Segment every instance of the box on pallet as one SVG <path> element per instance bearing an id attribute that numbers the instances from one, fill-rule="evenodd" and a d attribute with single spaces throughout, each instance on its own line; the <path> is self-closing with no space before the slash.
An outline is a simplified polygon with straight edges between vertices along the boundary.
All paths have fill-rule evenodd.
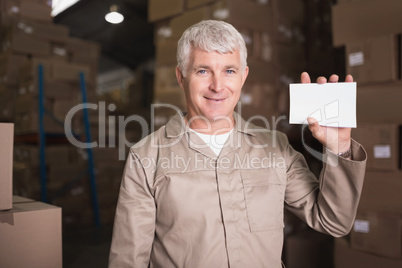
<path id="1" fill-rule="evenodd" d="M 397 124 L 369 124 L 359 124 L 358 128 L 352 130 L 352 137 L 362 144 L 366 150 L 368 155 L 367 164 L 367 170 L 374 170 L 395 171 L 401 168 L 401 138 L 402 140 L 401 126 Z"/>
<path id="2" fill-rule="evenodd" d="M 356 217 L 350 236 L 350 242 L 351 248 L 374 254 L 379 256 L 398 259 L 402 257 L 402 213 L 394 213 L 371 210 L 359 210 Z"/>
<path id="3" fill-rule="evenodd" d="M 352 75 L 355 81 L 356 81 L 360 84 L 367 83 L 390 82 L 398 80 L 400 77 L 400 72 L 398 62 L 398 60 L 401 54 L 401 49 L 399 46 L 399 35 L 385 35 L 383 36 L 378 36 L 365 39 L 364 40 L 346 44 L 346 73 Z"/>

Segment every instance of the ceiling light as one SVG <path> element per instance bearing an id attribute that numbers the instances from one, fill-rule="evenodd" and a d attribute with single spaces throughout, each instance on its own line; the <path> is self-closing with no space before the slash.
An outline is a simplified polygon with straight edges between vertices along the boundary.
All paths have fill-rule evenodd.
<path id="1" fill-rule="evenodd" d="M 117 5 L 113 5 L 110 7 L 110 11 L 107 15 L 106 13 L 105 20 L 108 21 L 110 23 L 114 24 L 118 24 L 122 22 L 124 20 L 124 16 L 120 13 L 118 11 L 118 7 Z"/>

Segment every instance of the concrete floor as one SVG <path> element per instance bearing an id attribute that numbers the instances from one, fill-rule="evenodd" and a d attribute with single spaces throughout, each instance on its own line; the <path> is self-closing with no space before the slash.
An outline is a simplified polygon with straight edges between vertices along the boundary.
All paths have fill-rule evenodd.
<path id="1" fill-rule="evenodd" d="M 108 268 L 108 259 L 110 247 L 112 231 L 112 226 L 102 226 L 100 227 L 92 227 L 76 228 L 67 230 L 63 230 L 63 268 Z"/>

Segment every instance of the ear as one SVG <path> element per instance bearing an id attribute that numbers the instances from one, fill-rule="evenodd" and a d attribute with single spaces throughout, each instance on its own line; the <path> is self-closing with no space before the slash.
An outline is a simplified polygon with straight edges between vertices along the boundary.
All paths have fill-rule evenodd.
<path id="1" fill-rule="evenodd" d="M 242 86 L 243 86 L 245 82 L 247 77 L 248 77 L 249 72 L 249 68 L 247 65 L 244 71 L 243 70 L 242 79 Z"/>
<path id="2" fill-rule="evenodd" d="M 178 66 L 177 66 L 175 70 L 176 74 L 176 76 L 179 86 L 183 89 L 184 89 L 183 85 L 183 81 L 184 77 L 182 73 L 182 72 Z"/>

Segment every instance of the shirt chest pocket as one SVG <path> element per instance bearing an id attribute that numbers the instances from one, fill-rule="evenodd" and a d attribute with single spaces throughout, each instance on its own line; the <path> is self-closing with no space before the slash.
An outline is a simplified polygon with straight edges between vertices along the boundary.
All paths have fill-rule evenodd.
<path id="1" fill-rule="evenodd" d="M 262 170 L 242 170 L 241 174 L 245 200 L 248 220 L 251 231 L 260 231 L 279 228 L 283 228 L 284 226 L 283 219 L 284 211 L 284 198 L 286 186 L 286 174 L 284 170 L 280 169 L 264 169 Z"/>

